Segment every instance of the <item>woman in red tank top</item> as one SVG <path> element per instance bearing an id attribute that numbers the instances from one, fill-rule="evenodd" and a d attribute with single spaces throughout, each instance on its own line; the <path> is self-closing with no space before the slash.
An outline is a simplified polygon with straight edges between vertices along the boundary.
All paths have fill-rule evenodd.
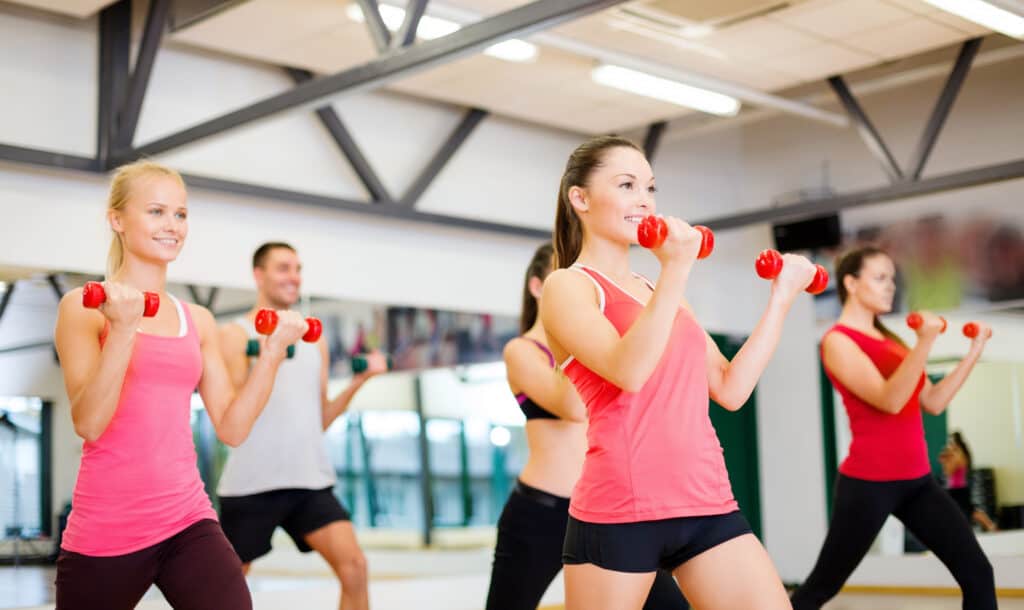
<path id="1" fill-rule="evenodd" d="M 791 599 L 795 610 L 817 609 L 835 596 L 869 549 L 889 514 L 894 515 L 948 567 L 962 588 L 964 609 L 985 610 L 997 608 L 992 569 L 962 512 L 931 475 L 920 410 L 936 414 L 944 411 L 979 359 L 992 330 L 983 323 L 965 358 L 940 382 L 933 385 L 924 374 L 928 355 L 944 324 L 938 316 L 925 312 L 912 350 L 880 322 L 878 315 L 891 311 L 895 292 L 895 267 L 883 250 L 867 246 L 847 253 L 837 261 L 835 277 L 843 309 L 837 324 L 824 336 L 821 349 L 827 375 L 841 395 L 850 419 L 852 439 L 848 456 L 840 466 L 829 531 L 813 571 Z"/>
<path id="2" fill-rule="evenodd" d="M 230 446 L 242 443 L 266 403 L 287 348 L 305 333 L 307 324 L 297 312 L 280 311 L 277 329 L 266 341 L 247 383 L 235 394 L 221 355 L 215 319 L 205 307 L 180 303 L 166 292 L 167 266 L 179 255 L 188 231 L 186 189 L 177 172 L 145 160 L 119 168 L 113 177 L 106 214 L 113 233 L 104 288 L 105 300 L 96 310 L 83 308 L 83 288 L 74 289 L 61 298 L 55 336 L 75 430 L 84 442 L 72 509 L 57 563 L 56 586 L 57 610 L 92 608 L 123 610 L 133 608 L 154 583 L 173 607 L 215 610 L 248 610 L 253 607 L 238 557 L 225 538 L 199 477 L 189 421 L 192 392 L 198 389 L 219 438 Z M 158 294 L 160 302 L 156 315 L 144 318 L 144 290 Z"/>
<path id="3" fill-rule="evenodd" d="M 798 293 L 811 283 L 815 267 L 805 258 L 786 254 L 783 271 L 774 283 L 766 312 L 732 363 L 726 360 L 686 306 L 683 294 L 701 242 L 701 233 L 677 218 L 666 218 L 669 235 L 662 246 L 653 250 L 662 267 L 656 287 L 630 270 L 630 246 L 637 243 L 638 223 L 655 211 L 654 178 L 648 161 L 634 143 L 618 137 L 599 137 L 586 142 L 572 153 L 561 181 L 554 233 L 557 270 L 546 279 L 540 311 L 552 352 L 588 407 L 588 447 L 582 474 L 573 491 L 563 553 L 567 610 L 640 609 L 658 569 L 672 570 L 687 599 L 697 608 L 789 608 L 788 600 L 772 562 L 736 507 L 719 443 L 708 414 L 710 398 L 729 409 L 738 409 L 749 397 L 780 338 L 783 320 Z"/>

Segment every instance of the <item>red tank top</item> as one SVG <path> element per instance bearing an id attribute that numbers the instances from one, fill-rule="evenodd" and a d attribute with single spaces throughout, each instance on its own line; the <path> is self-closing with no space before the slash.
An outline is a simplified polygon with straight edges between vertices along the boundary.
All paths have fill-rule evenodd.
<path id="1" fill-rule="evenodd" d="M 588 408 L 588 448 L 582 472 L 572 494 L 569 513 L 578 520 L 596 523 L 623 523 L 691 516 L 723 514 L 737 510 L 724 461 L 723 451 L 710 420 L 706 357 L 706 335 L 689 312 L 680 307 L 671 331 L 671 336 L 656 369 L 638 393 L 625 392 L 571 357 L 561 366 Z M 591 278 L 597 287 L 603 313 L 623 336 L 645 306 L 596 270 L 577 265 L 573 268 Z"/>
<path id="2" fill-rule="evenodd" d="M 842 474 L 855 478 L 873 481 L 906 480 L 922 477 L 930 472 L 919 397 L 925 381 L 923 374 L 911 397 L 900 411 L 894 414 L 886 413 L 874 407 L 843 386 L 826 366 L 826 374 L 841 396 L 849 418 L 852 437 L 848 455 L 838 469 Z M 889 378 L 904 360 L 908 352 L 907 348 L 892 339 L 878 339 L 838 323 L 827 332 L 840 332 L 853 340 L 875 365 L 884 378 Z"/>

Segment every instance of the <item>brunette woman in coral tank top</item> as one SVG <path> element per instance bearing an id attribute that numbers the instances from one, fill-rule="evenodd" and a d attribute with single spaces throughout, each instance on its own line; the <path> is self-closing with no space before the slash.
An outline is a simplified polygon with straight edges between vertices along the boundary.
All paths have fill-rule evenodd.
<path id="1" fill-rule="evenodd" d="M 751 608 L 770 610 L 790 607 L 774 565 L 736 506 L 721 447 L 709 417 L 709 398 L 734 411 L 747 401 L 781 336 L 783 320 L 799 291 L 810 285 L 816 269 L 806 258 L 787 254 L 763 316 L 733 362 L 726 360 L 686 306 L 684 291 L 701 243 L 701 233 L 677 218 L 667 218 L 667 240 L 652 251 L 662 265 L 657 286 L 630 270 L 630 246 L 637 243 L 639 222 L 655 212 L 653 171 L 643 154 L 630 140 L 603 136 L 584 143 L 571 155 L 560 185 L 555 227 L 556 270 L 546 279 L 540 311 L 552 353 L 588 408 L 587 450 L 582 473 L 572 492 L 563 554 L 567 610 L 640 609 L 659 568 L 672 571 L 689 602 L 700 609 Z"/>

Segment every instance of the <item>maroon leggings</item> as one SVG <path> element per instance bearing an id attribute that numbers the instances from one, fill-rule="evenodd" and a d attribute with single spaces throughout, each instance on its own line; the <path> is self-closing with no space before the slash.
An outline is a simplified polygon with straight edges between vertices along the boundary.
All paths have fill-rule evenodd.
<path id="1" fill-rule="evenodd" d="M 129 610 L 135 607 L 152 584 L 156 585 L 173 608 L 180 610 L 252 610 L 252 602 L 238 557 L 226 539 L 217 521 L 206 519 L 198 522 L 170 538 L 148 548 L 125 555 L 109 557 L 95 557 L 62 550 L 57 560 L 56 591 L 56 610 Z"/>

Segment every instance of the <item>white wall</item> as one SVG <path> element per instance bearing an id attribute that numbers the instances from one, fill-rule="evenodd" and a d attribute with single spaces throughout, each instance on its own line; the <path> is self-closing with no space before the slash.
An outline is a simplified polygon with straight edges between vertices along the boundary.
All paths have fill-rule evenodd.
<path id="1" fill-rule="evenodd" d="M 297 245 L 304 262 L 304 291 L 318 296 L 464 310 L 515 314 L 518 278 L 535 245 L 535 240 L 502 236 L 481 236 L 479 232 L 373 219 L 322 209 L 301 209 L 294 206 L 194 190 L 190 198 L 190 233 L 183 253 L 170 270 L 170 280 L 247 289 L 251 286 L 250 257 L 255 247 L 266 240 L 285 240 Z M 94 176 L 45 172 L 0 165 L 0 212 L 6 219 L 0 226 L 0 243 L 4 244 L 0 260 L 5 265 L 95 273 L 102 272 L 109 235 L 102 216 L 106 185 Z"/>
<path id="2" fill-rule="evenodd" d="M 98 90 L 97 68 L 98 42 L 94 20 L 83 22 L 71 18 L 52 16 L 28 9 L 6 5 L 0 7 L 0 58 L 0 83 L 4 83 L 0 104 L 0 139 L 5 143 L 91 156 L 95 150 L 96 122 Z"/>

